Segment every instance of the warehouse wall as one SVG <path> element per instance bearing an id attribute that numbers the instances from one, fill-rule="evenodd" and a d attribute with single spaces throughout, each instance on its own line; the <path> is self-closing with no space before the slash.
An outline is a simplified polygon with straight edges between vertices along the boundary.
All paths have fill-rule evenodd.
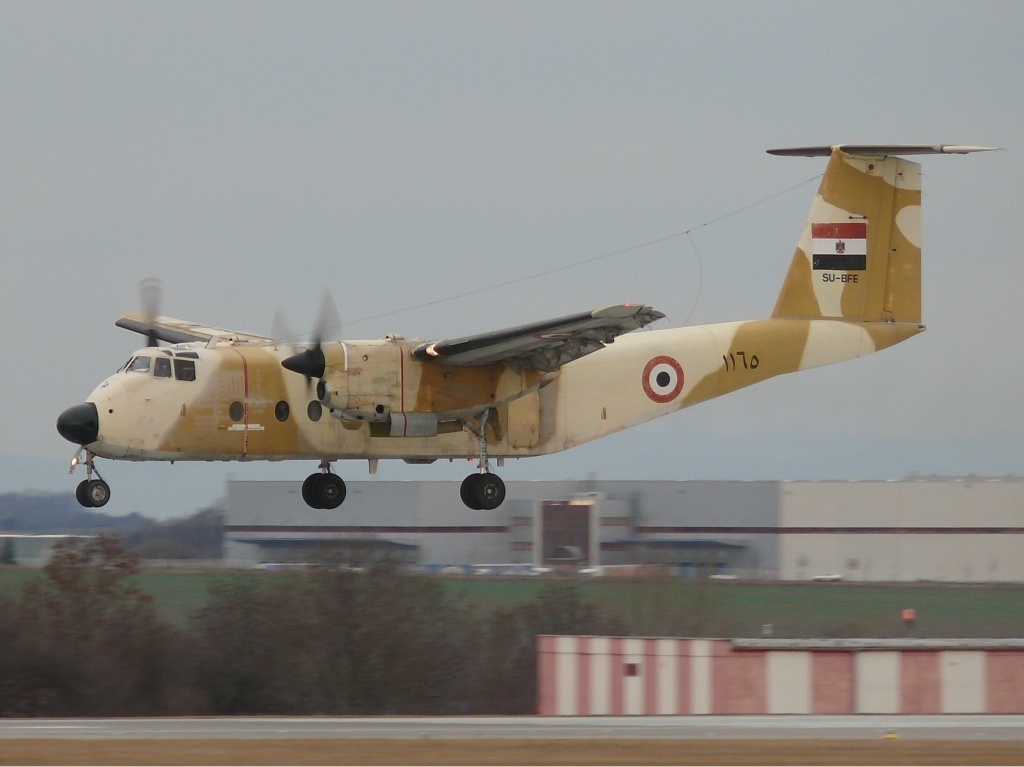
<path id="1" fill-rule="evenodd" d="M 682 572 L 697 553 L 728 563 L 728 573 L 743 578 L 805 580 L 824 575 L 860 581 L 1024 582 L 1024 481 L 1013 479 L 953 479 L 882 482 L 576 481 L 508 482 L 506 502 L 495 512 L 474 512 L 461 505 L 458 482 L 350 482 L 346 504 L 334 511 L 308 509 L 300 498 L 300 482 L 229 482 L 225 538 L 226 563 L 235 566 L 251 566 L 274 556 L 272 548 L 290 540 L 311 542 L 340 539 L 377 540 L 415 548 L 415 560 L 424 564 L 540 564 L 544 559 L 539 521 L 545 501 L 593 498 L 597 526 L 588 564 L 628 564 L 642 560 L 676 564 Z"/>
<path id="2" fill-rule="evenodd" d="M 517 513 L 517 504 L 511 503 L 494 512 L 481 512 L 468 509 L 460 502 L 458 482 L 348 482 L 348 494 L 343 505 L 335 510 L 311 509 L 302 501 L 299 482 L 230 482 L 228 488 L 228 507 L 225 522 L 225 559 L 228 566 L 251 566 L 274 556 L 269 544 L 281 547 L 287 540 L 308 543 L 350 540 L 367 542 L 382 541 L 420 547 L 419 561 L 447 563 L 474 562 L 511 562 L 508 529 L 510 517 Z"/>
<path id="3" fill-rule="evenodd" d="M 907 581 L 926 580 L 967 582 L 1024 581 L 1024 557 L 1019 556 L 1024 540 L 1024 482 L 1017 480 L 961 480 L 888 482 L 802 482 L 781 484 L 780 579 L 803 580 L 825 574 L 840 574 L 845 580 L 884 581 Z"/>

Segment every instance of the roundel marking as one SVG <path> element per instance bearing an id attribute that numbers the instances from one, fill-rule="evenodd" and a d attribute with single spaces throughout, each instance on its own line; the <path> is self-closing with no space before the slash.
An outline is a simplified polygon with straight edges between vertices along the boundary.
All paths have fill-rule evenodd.
<path id="1" fill-rule="evenodd" d="M 644 391 L 648 398 L 659 404 L 665 404 L 675 399 L 682 391 L 684 384 L 684 372 L 679 363 L 672 357 L 662 355 L 653 358 L 645 365 L 642 376 L 642 383 Z"/>

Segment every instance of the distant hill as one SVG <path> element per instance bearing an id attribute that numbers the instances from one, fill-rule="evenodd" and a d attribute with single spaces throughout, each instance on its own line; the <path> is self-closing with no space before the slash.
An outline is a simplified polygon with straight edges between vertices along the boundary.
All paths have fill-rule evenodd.
<path id="1" fill-rule="evenodd" d="M 30 534 L 50 534 L 63 533 L 87 534 L 101 532 L 124 534 L 140 531 L 156 524 L 153 520 L 135 512 L 122 516 L 113 516 L 79 507 L 73 493 L 47 493 L 23 492 L 0 494 L 0 532 Z"/>
<path id="2" fill-rule="evenodd" d="M 158 522 L 137 513 L 119 517 L 80 507 L 71 493 L 38 493 L 26 492 L 0 494 L 0 533 L 39 534 L 96 534 L 104 531 L 122 537 L 126 549 L 141 559 L 220 559 L 223 529 L 223 509 L 206 508 L 188 517 Z"/>
<path id="3" fill-rule="evenodd" d="M 166 521 L 151 525 L 126 535 L 124 544 L 127 549 L 141 559 L 214 560 L 222 558 L 223 524 L 223 509 L 214 507 L 202 510 L 186 518 Z"/>

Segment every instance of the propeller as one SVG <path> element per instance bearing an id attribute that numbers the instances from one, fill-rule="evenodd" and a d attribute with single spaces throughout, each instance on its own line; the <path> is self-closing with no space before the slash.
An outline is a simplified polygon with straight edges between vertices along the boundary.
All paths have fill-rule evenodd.
<path id="1" fill-rule="evenodd" d="M 296 341 L 297 337 L 294 333 L 283 312 L 279 308 L 275 313 L 272 323 L 271 334 L 274 339 L 276 339 L 278 345 L 288 347 L 294 349 L 296 346 Z"/>
<path id="2" fill-rule="evenodd" d="M 322 346 L 325 336 L 329 332 L 340 332 L 341 325 L 336 305 L 329 292 L 325 289 L 322 295 L 315 328 L 312 347 L 306 349 L 288 357 L 281 362 L 282 366 L 286 369 L 306 376 L 307 385 L 311 385 L 313 379 L 321 379 L 325 373 L 326 362 Z M 283 322 L 283 318 L 276 318 L 275 323 Z"/>
<path id="3" fill-rule="evenodd" d="M 162 296 L 162 283 L 158 279 L 150 277 L 142 280 L 139 285 L 140 302 L 146 326 L 147 347 L 155 347 L 159 346 L 153 321 L 159 316 Z"/>

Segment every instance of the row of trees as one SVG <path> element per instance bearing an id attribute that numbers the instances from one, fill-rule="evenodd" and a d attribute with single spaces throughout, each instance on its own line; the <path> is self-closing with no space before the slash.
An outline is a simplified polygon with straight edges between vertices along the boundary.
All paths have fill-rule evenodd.
<path id="1" fill-rule="evenodd" d="M 512 608 L 475 610 L 454 598 L 434 579 L 406 575 L 384 564 L 361 574 L 329 567 L 267 580 L 239 581 L 218 588 L 204 608 L 180 628 L 161 619 L 151 599 L 131 583 L 138 564 L 112 536 L 59 543 L 43 577 L 27 586 L 20 595 L 0 600 L 0 716 L 117 716 L 231 714 L 381 714 L 530 713 L 536 700 L 536 635 L 544 633 L 603 634 L 624 632 L 623 620 L 586 600 L 572 583 L 548 582 L 532 601 Z"/>

